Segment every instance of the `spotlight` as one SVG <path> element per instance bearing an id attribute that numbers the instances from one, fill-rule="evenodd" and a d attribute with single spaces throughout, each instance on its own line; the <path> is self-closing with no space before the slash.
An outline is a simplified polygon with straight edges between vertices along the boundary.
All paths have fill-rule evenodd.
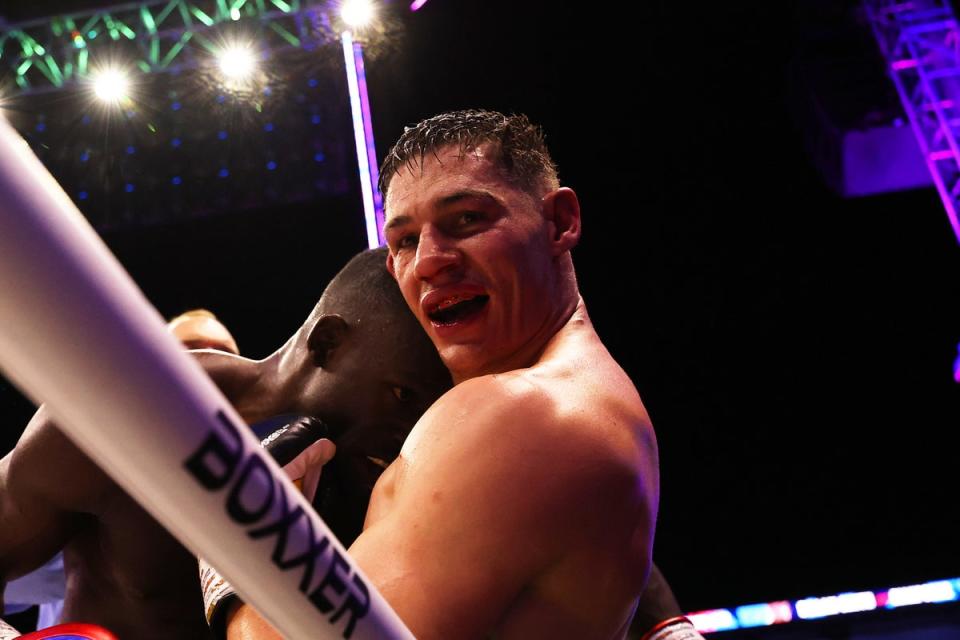
<path id="1" fill-rule="evenodd" d="M 111 103 L 117 103 L 128 96 L 130 85 L 130 81 L 128 75 L 122 71 L 114 68 L 107 68 L 95 73 L 93 80 L 94 91 L 97 97 L 104 102 Z"/>
<path id="2" fill-rule="evenodd" d="M 341 16 L 345 23 L 351 27 L 358 28 L 365 26 L 374 18 L 374 8 L 373 3 L 369 0 L 344 0 L 341 6 Z"/>
<path id="3" fill-rule="evenodd" d="M 256 56 L 249 46 L 240 44 L 231 44 L 223 48 L 217 55 L 219 66 L 221 71 L 228 80 L 237 81 L 245 80 L 251 76 L 256 67 Z"/>

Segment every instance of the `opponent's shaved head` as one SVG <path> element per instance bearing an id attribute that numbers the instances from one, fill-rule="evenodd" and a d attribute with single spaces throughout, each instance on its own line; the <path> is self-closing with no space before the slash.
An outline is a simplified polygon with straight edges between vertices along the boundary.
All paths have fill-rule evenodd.
<path id="1" fill-rule="evenodd" d="M 427 153 L 435 153 L 442 148 L 454 145 L 463 154 L 486 146 L 496 164 L 508 179 L 523 190 L 533 194 L 546 190 L 558 189 L 559 185 L 556 166 L 549 154 L 541 128 L 533 124 L 524 114 L 508 115 L 488 110 L 464 110 L 445 113 L 427 119 L 407 128 L 386 156 L 380 171 L 380 191 L 386 196 L 392 177 L 404 166 L 412 170 L 421 165 Z"/>
<path id="2" fill-rule="evenodd" d="M 328 285 L 300 333 L 318 364 L 306 395 L 312 403 L 304 407 L 306 413 L 319 416 L 330 426 L 330 436 L 337 444 L 337 455 L 324 467 L 316 503 L 328 524 L 347 545 L 361 532 L 371 490 L 384 467 L 398 456 L 403 442 L 419 418 L 438 397 L 453 385 L 436 349 L 406 303 L 397 284 L 386 268 L 387 248 L 364 251 L 350 260 Z"/>
<path id="3" fill-rule="evenodd" d="M 318 318 L 328 314 L 337 314 L 367 339 L 376 341 L 380 346 L 371 348 L 395 352 L 395 358 L 406 360 L 409 365 L 420 367 L 426 375 L 445 378 L 449 375 L 439 358 L 437 350 L 407 305 L 395 280 L 386 268 L 387 247 L 363 251 L 352 258 L 330 282 L 304 325 L 308 332 Z"/>
<path id="4" fill-rule="evenodd" d="M 418 327 L 417 337 L 424 333 L 408 308 L 395 281 L 386 268 L 387 247 L 363 251 L 352 258 L 331 280 L 307 320 L 308 326 L 322 314 L 336 313 L 352 324 L 360 322 L 364 324 L 400 323 L 402 329 Z M 423 339 L 430 343 L 424 334 Z"/>

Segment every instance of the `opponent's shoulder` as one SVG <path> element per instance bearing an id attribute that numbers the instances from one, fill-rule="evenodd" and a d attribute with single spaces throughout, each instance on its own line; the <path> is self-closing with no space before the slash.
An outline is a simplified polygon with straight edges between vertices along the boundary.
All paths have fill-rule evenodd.
<path id="1" fill-rule="evenodd" d="M 238 355 L 210 349 L 202 349 L 189 351 L 212 380 L 230 399 L 230 394 L 240 392 L 252 384 L 259 373 L 256 362 Z"/>
<path id="2" fill-rule="evenodd" d="M 80 450 L 55 424 L 46 407 L 41 407 L 31 420 L 14 449 L 0 462 L 0 472 L 5 490 L 11 498 L 22 500 L 40 500 L 64 509 L 79 511 L 92 511 L 106 495 L 116 491 L 116 486 L 85 453 Z"/>

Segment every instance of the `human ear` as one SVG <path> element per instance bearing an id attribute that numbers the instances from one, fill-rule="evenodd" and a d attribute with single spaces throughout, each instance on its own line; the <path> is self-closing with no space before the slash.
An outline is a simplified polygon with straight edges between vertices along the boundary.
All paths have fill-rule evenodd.
<path id="1" fill-rule="evenodd" d="M 332 359 L 345 340 L 349 326 L 342 316 L 335 314 L 324 314 L 318 318 L 308 336 L 307 345 L 312 357 L 315 366 L 323 368 L 329 368 Z"/>
<path id="2" fill-rule="evenodd" d="M 392 251 L 388 250 L 387 255 L 386 262 L 386 266 L 387 270 L 395 280 L 396 278 L 396 274 L 393 255 Z"/>
<path id="3" fill-rule="evenodd" d="M 546 194 L 542 201 L 543 212 L 550 229 L 550 243 L 553 250 L 553 255 L 557 256 L 569 251 L 578 244 L 581 233 L 581 221 L 579 201 L 574 191 L 566 186 Z"/>

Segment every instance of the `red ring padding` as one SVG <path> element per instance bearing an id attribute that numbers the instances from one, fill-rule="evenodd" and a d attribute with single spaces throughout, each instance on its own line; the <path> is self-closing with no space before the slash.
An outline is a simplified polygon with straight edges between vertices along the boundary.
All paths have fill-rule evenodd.
<path id="1" fill-rule="evenodd" d="M 103 628 L 95 625 L 80 623 L 70 623 L 55 626 L 21 636 L 19 640 L 119 640 L 114 634 Z"/>

